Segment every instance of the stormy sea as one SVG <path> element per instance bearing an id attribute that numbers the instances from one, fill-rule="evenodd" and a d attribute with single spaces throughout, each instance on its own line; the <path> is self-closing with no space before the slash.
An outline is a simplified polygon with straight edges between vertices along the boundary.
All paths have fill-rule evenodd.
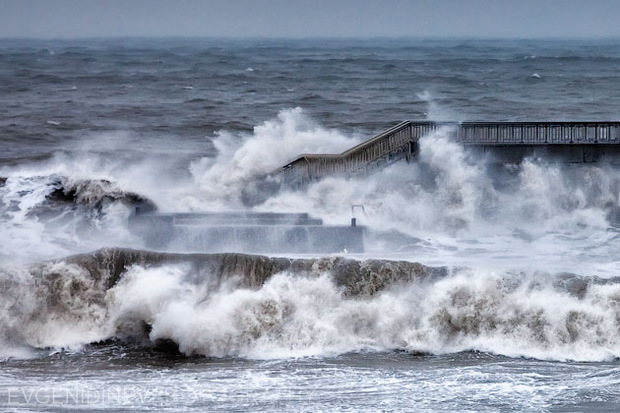
<path id="1" fill-rule="evenodd" d="M 128 39 L 76 40 L 0 40 L 0 409 L 4 411 L 234 411 L 615 412 L 620 408 L 620 234 L 618 218 L 620 168 L 612 158 L 593 163 L 567 164 L 539 157 L 499 166 L 487 157 L 467 151 L 443 127 L 421 138 L 415 160 L 397 162 L 363 177 L 330 176 L 302 188 L 282 187 L 248 203 L 245 191 L 257 180 L 303 153 L 339 153 L 405 120 L 457 121 L 611 121 L 620 119 L 620 46 L 617 41 L 355 39 L 328 40 Z M 353 215 L 363 230 L 364 252 L 343 250 L 330 253 L 277 253 L 241 242 L 213 252 L 191 242 L 157 245 L 127 225 L 136 211 L 165 214 L 240 213 L 306 214 L 328 226 L 348 225 Z"/>

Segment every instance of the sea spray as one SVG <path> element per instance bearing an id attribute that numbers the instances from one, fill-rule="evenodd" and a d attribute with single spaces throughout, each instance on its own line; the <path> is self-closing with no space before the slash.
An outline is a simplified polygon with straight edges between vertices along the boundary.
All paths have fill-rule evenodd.
<path id="1" fill-rule="evenodd" d="M 523 274 L 483 274 L 460 270 L 449 276 L 427 282 L 411 282 L 383 290 L 372 296 L 347 297 L 327 272 L 315 277 L 300 277 L 287 272 L 275 274 L 258 289 L 238 289 L 227 285 L 209 293 L 202 286 L 183 283 L 173 271 L 161 276 L 175 286 L 156 295 L 156 301 L 149 294 L 145 301 L 132 301 L 132 313 L 139 312 L 152 324 L 151 340 L 173 340 L 185 354 L 200 354 L 219 357 L 236 356 L 255 358 L 275 358 L 310 355 L 323 356 L 363 350 L 368 351 L 402 350 L 438 354 L 476 350 L 516 357 L 520 356 L 554 360 L 603 360 L 618 357 L 620 350 L 618 330 L 617 284 L 594 285 L 580 297 L 554 284 L 552 276 L 541 282 Z M 135 297 L 148 274 L 137 268 L 133 278 L 124 279 L 115 289 L 116 298 Z"/>
<path id="2" fill-rule="evenodd" d="M 60 175 L 53 173 L 47 175 L 16 173 L 7 177 L 0 189 L 0 240 L 4 246 L 0 255 L 12 260 L 26 258 L 33 260 L 49 258 L 70 253 L 81 252 L 113 243 L 120 246 L 131 244 L 136 245 L 139 239 L 127 230 L 127 218 L 138 208 L 143 212 L 151 212 L 157 209 L 155 204 L 141 195 L 120 188 L 118 184 L 104 179 L 84 179 Z"/>
<path id="3" fill-rule="evenodd" d="M 0 334 L 7 346 L 60 347 L 73 346 L 113 337 L 133 337 L 140 340 L 140 326 L 154 321 L 148 313 L 125 309 L 147 304 L 147 308 L 163 305 L 167 296 L 171 295 L 181 300 L 195 298 L 199 301 L 206 300 L 212 292 L 225 290 L 224 286 L 234 286 L 235 290 L 260 289 L 271 276 L 286 271 L 297 274 L 301 277 L 315 277 L 325 273 L 331 273 L 346 295 L 373 294 L 394 282 L 440 274 L 442 270 L 427 268 L 415 263 L 368 260 L 364 262 L 333 257 L 321 259 L 302 259 L 272 258 L 239 254 L 171 254 L 119 249 L 104 249 L 91 254 L 73 256 L 66 259 L 23 267 L 7 268 L 1 274 L 3 303 Z M 132 286 L 133 279 L 145 286 L 140 294 L 123 295 L 123 285 Z M 125 317 L 136 322 L 117 322 Z M 357 282 L 357 274 L 363 277 L 363 282 Z M 143 315 L 135 321 L 135 313 Z"/>
<path id="4" fill-rule="evenodd" d="M 0 318 L 0 340 L 6 349 L 28 346 L 37 348 L 46 347 L 67 347 L 78 346 L 109 337 L 110 332 L 105 321 L 107 313 L 104 303 L 106 279 L 88 269 L 74 264 L 59 261 L 35 265 L 28 268 L 14 266 L 6 267 L 0 272 L 2 304 Z"/>
<path id="5" fill-rule="evenodd" d="M 305 153 L 340 153 L 359 142 L 359 138 L 350 138 L 335 130 L 326 129 L 318 125 L 299 108 L 282 110 L 276 118 L 255 127 L 251 135 L 244 134 L 236 135 L 226 131 L 219 132 L 213 141 L 218 154 L 214 157 L 205 157 L 190 164 L 190 170 L 199 189 L 202 201 L 211 207 L 215 206 L 242 207 L 241 200 L 242 190 L 254 179 L 270 173 L 298 155 Z"/>
<path id="6" fill-rule="evenodd" d="M 404 250 L 428 251 L 415 259 L 428 259 L 433 255 L 452 260 L 450 252 L 463 242 L 481 244 L 469 258 L 490 262 L 508 251 L 535 251 L 556 243 L 566 251 L 575 251 L 573 243 L 552 234 L 569 234 L 572 240 L 599 238 L 592 246 L 595 256 L 606 253 L 612 234 L 600 235 L 607 229 L 618 202 L 620 171 L 610 164 L 560 165 L 537 159 L 527 159 L 518 165 L 497 165 L 491 159 L 474 155 L 451 138 L 449 129 L 442 128 L 421 138 L 419 155 L 412 163 L 399 162 L 362 179 L 331 176 L 312 184 L 304 191 L 282 190 L 252 208 L 256 211 L 309 213 L 330 225 L 342 225 L 350 221 L 352 205 L 363 205 L 355 211 L 359 224 L 367 228 L 367 250 L 372 254 L 384 256 Z M 302 152 L 338 153 L 358 142 L 360 138 L 322 127 L 299 108 L 283 110 L 274 118 L 256 126 L 251 134 L 222 130 L 209 139 L 219 152 L 213 156 L 175 152 L 179 159 L 162 156 L 157 143 L 153 143 L 154 158 L 139 156 L 139 148 L 130 148 L 134 153 L 131 158 L 115 155 L 124 139 L 136 140 L 130 133 L 114 139 L 108 154 L 104 145 L 92 137 L 40 164 L 17 167 L 4 167 L 1 173 L 8 178 L 0 190 L 0 209 L 4 234 L 12 234 L 7 256 L 20 255 L 29 244 L 46 253 L 38 258 L 64 255 L 105 246 L 132 246 L 143 249 L 142 241 L 127 230 L 126 219 L 132 207 L 114 195 L 117 191 L 150 200 L 163 212 L 196 212 L 243 209 L 244 190 L 251 187 L 254 179 L 270 172 Z M 45 205 L 49 194 L 71 192 L 72 185 L 78 185 L 76 201 L 92 199 L 96 202 L 74 203 L 80 207 L 63 210 L 55 228 L 39 220 L 32 211 Z M 84 197 L 85 183 L 97 183 L 104 192 L 104 198 Z M 101 200 L 111 198 L 121 202 L 106 203 L 105 213 L 101 215 Z"/>
<path id="7" fill-rule="evenodd" d="M 471 351 L 452 353 L 467 348 L 561 360 L 614 358 L 615 280 L 603 282 L 593 275 L 611 278 L 620 275 L 619 230 L 610 224 L 608 199 L 617 204 L 618 167 L 604 164 L 558 165 L 541 158 L 499 167 L 478 156 L 456 156 L 449 137 L 424 136 L 441 157 L 422 152 L 412 163 L 399 162 L 360 181 L 331 177 L 302 192 L 283 193 L 254 208 L 271 211 L 306 212 L 328 224 L 349 222 L 353 203 L 358 226 L 366 228 L 365 255 L 345 254 L 353 263 L 379 257 L 454 267 L 447 273 L 424 280 L 418 278 L 356 295 L 338 281 L 333 271 L 302 274 L 298 269 L 277 268 L 265 281 L 257 276 L 279 261 L 251 259 L 232 254 L 211 268 L 191 260 L 144 252 L 100 254 L 91 260 L 59 258 L 103 245 L 142 247 L 125 232 L 127 208 L 118 201 L 105 210 L 74 204 L 50 224 L 31 212 L 18 196 L 0 207 L 0 266 L 11 281 L 0 287 L 3 331 L 0 347 L 0 410 L 336 411 L 616 411 L 620 401 L 618 362 L 560 363 Z M 615 41 L 361 41 L 259 41 L 135 39 L 83 41 L 16 40 L 2 42 L 3 114 L 0 144 L 0 176 L 11 180 L 56 174 L 77 182 L 103 180 L 152 200 L 163 213 L 240 209 L 246 178 L 226 186 L 220 199 L 197 167 L 193 175 L 189 166 L 216 156 L 214 142 L 229 135 L 230 153 L 256 137 L 253 128 L 279 120 L 277 113 L 302 105 L 302 113 L 320 128 L 355 139 L 355 130 L 366 139 L 405 119 L 458 121 L 611 120 L 618 118 L 620 49 Z M 38 346 L 75 343 L 70 330 L 82 324 L 111 339 L 73 351 L 34 348 L 31 361 L 4 358 L 25 356 L 26 339 Z M 189 354 L 245 354 L 253 358 L 306 354 L 334 354 L 363 347 L 366 351 L 335 356 L 262 361 L 233 357 L 219 359 L 160 354 L 162 341 Z M 19 261 L 37 262 L 53 256 L 55 263 L 36 273 Z M 82 299 L 71 297 L 72 291 L 107 314 L 107 318 L 91 318 Z M 207 305 L 228 322 L 226 331 L 204 311 Z M 86 282 L 85 274 L 107 273 L 105 285 Z M 46 303 L 51 291 L 59 291 L 67 306 Z M 218 283 L 219 267 L 240 269 Z M 53 338 L 61 323 L 67 326 L 64 343 Z M 74 231 L 72 214 L 91 224 Z M 267 153 L 278 150 L 278 140 L 259 148 Z M 20 185 L 11 193 L 27 195 L 33 189 Z M 320 309 L 303 300 L 323 298 Z M 598 139 L 615 138 L 613 128 Z M 106 292 L 89 296 L 82 288 Z M 544 81 L 528 78 L 536 71 Z M 359 270 L 359 279 L 374 279 Z M 76 334 L 78 342 L 94 339 Z M 63 282 L 46 274 L 62 274 Z M 424 350 L 445 355 L 419 354 Z"/>
<path id="8" fill-rule="evenodd" d="M 452 139 L 449 128 L 442 128 L 420 139 L 420 150 L 415 162 L 394 164 L 362 179 L 352 179 L 342 176 L 327 177 L 316 183 L 311 183 L 305 191 L 284 191 L 266 200 L 257 210 L 296 211 L 302 208 L 324 218 L 329 223 L 343 222 L 350 215 L 350 205 L 365 205 L 365 222 L 375 231 L 395 229 L 419 237 L 421 232 L 460 235 L 475 234 L 491 224 L 501 232 L 508 233 L 521 226 L 544 224 L 545 229 L 553 230 L 568 223 L 571 227 L 583 226 L 602 227 L 607 226 L 607 218 L 618 203 L 618 183 L 620 173 L 610 165 L 561 166 L 536 159 L 525 159 L 521 165 L 498 165 L 490 158 L 473 154 Z"/>
<path id="9" fill-rule="evenodd" d="M 343 225 L 350 221 L 353 205 L 364 206 L 355 210 L 358 224 L 364 226 L 366 256 L 413 260 L 435 265 L 465 265 L 472 268 L 503 270 L 515 268 L 553 272 L 566 271 L 615 277 L 620 267 L 608 258 L 617 255 L 617 241 L 620 235 L 609 223 L 618 205 L 620 171 L 612 164 L 562 165 L 539 159 L 525 159 L 520 165 L 497 165 L 492 159 L 475 155 L 451 138 L 449 129 L 441 128 L 420 140 L 420 152 L 413 163 L 399 162 L 361 179 L 331 176 L 312 184 L 304 191 L 282 190 L 252 209 L 264 212 L 302 212 L 323 220 L 325 225 Z M 357 139 L 319 126 L 300 109 L 290 109 L 256 127 L 253 133 L 235 134 L 223 130 L 212 140 L 222 153 L 211 158 L 200 157 L 184 164 L 185 174 L 171 173 L 155 184 L 156 177 L 174 167 L 164 159 L 144 160 L 123 169 L 123 161 L 100 153 L 66 152 L 41 165 L 2 169 L 6 179 L 0 189 L 0 235 L 4 248 L 0 253 L 6 261 L 47 259 L 109 246 L 144 248 L 143 240 L 128 229 L 127 219 L 137 205 L 166 212 L 233 210 L 240 209 L 244 190 L 256 175 L 266 173 L 302 151 L 339 152 Z M 251 167 L 252 153 L 264 160 L 258 169 Z"/>
<path id="10" fill-rule="evenodd" d="M 476 350 L 498 354 L 556 360 L 605 360 L 620 356 L 620 332 L 619 280 L 540 272 L 496 272 L 461 268 L 435 269 L 412 263 L 381 260 L 360 261 L 335 257 L 316 259 L 281 259 L 235 254 L 169 254 L 129 250 L 109 249 L 30 267 L 27 271 L 3 272 L 2 338 L 14 346 L 54 347 L 73 346 L 113 337 L 154 342 L 168 340 L 176 343 L 182 353 L 222 357 L 276 358 L 307 355 L 331 355 L 357 351 L 384 351 L 401 350 L 439 354 Z"/>

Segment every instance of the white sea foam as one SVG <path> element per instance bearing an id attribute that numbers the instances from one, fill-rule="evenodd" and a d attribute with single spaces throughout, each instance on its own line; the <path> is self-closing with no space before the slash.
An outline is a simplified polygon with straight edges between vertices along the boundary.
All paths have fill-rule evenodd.
<path id="1" fill-rule="evenodd" d="M 106 291 L 106 279 L 93 279 L 84 269 L 72 264 L 60 262 L 41 267 L 35 275 L 19 269 L 2 274 L 0 337 L 4 349 L 1 357 L 25 355 L 24 347 L 73 347 L 112 337 L 142 337 L 144 324 L 152 326 L 148 338 L 173 340 L 184 353 L 219 357 L 238 356 L 259 359 L 336 355 L 354 351 L 390 351 L 396 349 L 437 354 L 476 350 L 516 357 L 531 357 L 540 359 L 596 361 L 620 357 L 620 336 L 618 328 L 620 285 L 616 283 L 586 285 L 587 279 L 560 278 L 539 272 L 505 273 L 475 270 L 455 270 L 445 277 L 396 285 L 373 296 L 349 297 L 333 282 L 330 273 L 309 277 L 288 273 L 276 274 L 258 289 L 241 288 L 233 278 L 218 286 L 208 275 L 197 278 L 183 265 L 166 265 L 147 269 L 137 266 L 131 267 L 116 286 Z"/>
<path id="2" fill-rule="evenodd" d="M 87 208 L 77 209 L 67 208 L 63 216 L 74 214 L 72 219 L 56 219 L 55 223 L 63 222 L 62 228 L 45 225 L 34 212 L 46 203 L 46 197 L 59 187 L 55 180 L 62 178 L 68 186 L 91 180 L 110 181 L 116 190 L 131 191 L 153 200 L 162 211 L 176 212 L 243 209 L 240 199 L 243 188 L 257 175 L 268 173 L 301 152 L 338 152 L 356 143 L 357 139 L 348 137 L 336 131 L 322 128 L 305 115 L 300 108 L 282 111 L 276 118 L 255 127 L 254 132 L 237 134 L 221 130 L 213 140 L 218 151 L 215 157 L 196 157 L 196 148 L 192 147 L 171 150 L 169 141 L 143 139 L 124 132 L 86 136 L 64 151 L 56 153 L 50 160 L 1 168 L 0 176 L 9 178 L 0 189 L 0 220 L 2 227 L 0 238 L 6 246 L 0 254 L 10 257 L 26 257 L 31 260 L 64 255 L 105 246 L 120 245 L 142 247 L 141 241 L 127 232 L 126 223 L 129 209 L 117 204 L 107 206 L 103 214 L 95 214 Z M 98 230 L 91 234 L 85 233 L 79 221 L 89 221 L 88 228 Z"/>
<path id="3" fill-rule="evenodd" d="M 304 191 L 282 191 L 255 209 L 267 211 L 308 212 L 330 224 L 345 224 L 351 215 L 351 205 L 364 204 L 364 212 L 357 210 L 359 222 L 367 227 L 366 255 L 404 259 L 437 265 L 465 266 L 472 269 L 428 285 L 414 284 L 370 298 L 346 299 L 327 274 L 317 279 L 302 279 L 293 274 L 279 274 L 258 291 L 236 288 L 234 283 L 215 290 L 207 283 L 198 284 L 188 281 L 182 268 L 132 269 L 99 305 L 90 306 L 70 295 L 65 297 L 79 308 L 70 316 L 27 319 L 34 314 L 48 314 L 38 303 L 49 294 L 30 279 L 18 292 L 6 287 L 20 302 L 7 300 L 2 310 L 3 340 L 19 338 L 7 348 L 77 345 L 109 336 L 138 334 L 143 322 L 152 325 L 151 339 L 166 338 L 176 341 L 184 352 L 221 356 L 238 355 L 255 358 L 338 353 L 367 349 L 404 349 L 437 353 L 476 349 L 509 355 L 556 359 L 596 360 L 619 356 L 614 285 L 594 286 L 580 299 L 547 283 L 535 288 L 520 280 L 516 289 L 509 269 L 530 280 L 541 274 L 563 271 L 607 277 L 618 276 L 618 232 L 610 228 L 606 216 L 618 201 L 619 171 L 610 165 L 561 166 L 534 159 L 499 170 L 499 179 L 486 159 L 472 156 L 450 138 L 448 130 L 442 129 L 421 139 L 419 156 L 414 164 L 398 163 L 360 180 L 334 176 L 312 184 Z M 268 172 L 301 152 L 340 152 L 358 140 L 318 126 L 298 109 L 282 111 L 277 118 L 256 127 L 252 134 L 219 133 L 214 140 L 219 155 L 194 161 L 180 184 L 178 176 L 157 180 L 148 174 L 159 166 L 151 160 L 123 169 L 122 162 L 100 157 L 94 141 L 85 145 L 78 160 L 63 153 L 45 165 L 31 165 L 2 171 L 8 179 L 1 188 L 3 257 L 44 258 L 105 245 L 139 245 L 126 230 L 127 207 L 112 202 L 101 215 L 70 207 L 52 227 L 32 215 L 57 186 L 55 179 L 63 175 L 64 185 L 77 185 L 85 179 L 105 179 L 126 190 L 155 195 L 168 210 L 184 211 L 240 208 L 241 191 L 254 176 Z M 77 269 L 58 268 L 59 275 L 69 278 L 58 285 L 70 292 L 72 284 L 94 289 Z M 100 193 L 96 191 L 82 194 L 86 205 Z M 86 231 L 76 223 L 85 220 L 91 224 Z M 172 166 L 163 162 L 160 169 L 171 170 Z"/>
<path id="4" fill-rule="evenodd" d="M 476 350 L 516 357 L 530 357 L 542 359 L 596 361 L 620 357 L 620 336 L 618 328 L 620 285 L 616 283 L 586 285 L 587 280 L 561 278 L 538 272 L 506 273 L 472 270 L 455 270 L 445 277 L 396 285 L 372 296 L 349 297 L 333 282 L 330 273 L 309 277 L 288 273 L 278 273 L 257 289 L 241 288 L 233 278 L 219 285 L 207 276 L 197 278 L 184 266 L 171 264 L 153 268 L 131 267 L 116 286 L 106 292 L 104 280 L 90 279 L 80 267 L 61 262 L 42 268 L 41 273 L 49 282 L 37 282 L 23 272 L 13 275 L 12 282 L 5 282 L 0 320 L 0 335 L 6 348 L 75 346 L 110 337 L 142 337 L 145 324 L 152 326 L 148 338 L 173 340 L 184 353 L 219 357 L 238 356 L 259 359 L 336 355 L 360 350 L 379 351 L 403 350 L 439 354 Z"/>
<path id="5" fill-rule="evenodd" d="M 241 208 L 240 196 L 243 189 L 255 178 L 271 172 L 296 156 L 303 153 L 340 153 L 360 141 L 356 138 L 350 138 L 335 130 L 326 129 L 318 125 L 299 108 L 281 111 L 275 119 L 255 127 L 252 134 L 235 134 L 225 131 L 219 132 L 213 141 L 218 152 L 215 157 L 205 157 L 191 164 L 190 169 L 197 185 L 200 198 L 192 207 L 197 208 Z"/>
<path id="6" fill-rule="evenodd" d="M 239 289 L 230 284 L 210 291 L 206 283 L 194 283 L 183 278 L 182 270 L 173 267 L 150 270 L 134 267 L 111 293 L 116 325 L 121 326 L 129 319 L 142 319 L 152 324 L 151 339 L 171 339 L 178 343 L 182 352 L 219 356 L 243 356 L 253 358 L 277 358 L 307 355 L 330 355 L 362 350 L 388 350 L 399 349 L 428 352 L 433 354 L 477 350 L 506 355 L 558 360 L 603 360 L 620 356 L 620 336 L 617 325 L 618 309 L 616 303 L 620 288 L 617 284 L 593 286 L 580 298 L 555 285 L 554 278 L 544 274 L 505 274 L 462 270 L 436 282 L 414 283 L 385 291 L 373 297 L 346 298 L 328 274 L 310 279 L 288 274 L 278 274 L 257 290 Z"/>
<path id="7" fill-rule="evenodd" d="M 390 253 L 407 259 L 407 255 L 396 252 L 405 247 L 409 257 L 426 262 L 480 265 L 529 266 L 536 263 L 543 269 L 554 271 L 579 271 L 584 274 L 597 273 L 607 261 L 615 261 L 612 244 L 618 233 L 609 230 L 607 217 L 618 202 L 617 188 L 620 172 L 609 165 L 584 165 L 568 167 L 527 158 L 521 165 L 501 168 L 498 177 L 489 160 L 468 154 L 464 148 L 451 140 L 447 129 L 442 129 L 421 139 L 419 156 L 414 164 L 398 163 L 361 180 L 331 177 L 310 185 L 306 191 L 285 191 L 269 199 L 257 209 L 268 211 L 308 211 L 332 224 L 346 224 L 351 213 L 350 205 L 363 204 L 365 214 L 358 217 L 358 222 L 368 227 L 367 250 L 383 255 Z M 392 237 L 393 243 L 381 235 L 396 231 L 406 237 Z M 582 247 L 588 244 L 588 254 L 582 254 Z"/>
<path id="8" fill-rule="evenodd" d="M 451 139 L 448 129 L 441 129 L 420 139 L 420 153 L 414 163 L 399 162 L 360 180 L 332 176 L 312 184 L 304 191 L 282 191 L 254 208 L 259 211 L 308 212 L 330 224 L 347 225 L 353 205 L 364 205 L 364 211 L 357 209 L 358 223 L 367 227 L 366 250 L 373 255 L 415 260 L 431 263 L 511 268 L 525 266 L 551 271 L 575 271 L 585 274 L 616 275 L 617 252 L 614 246 L 618 234 L 609 228 L 607 216 L 618 201 L 619 170 L 606 164 L 564 166 L 529 158 L 518 166 L 493 169 L 487 159 L 473 156 Z M 126 230 L 127 209 L 118 204 L 95 218 L 84 215 L 98 231 L 108 231 L 107 235 L 98 237 L 94 232 L 87 243 L 74 223 L 54 232 L 28 214 L 50 193 L 49 177 L 62 176 L 71 182 L 105 178 L 121 190 L 135 192 L 153 200 L 163 212 L 177 212 L 243 209 L 242 192 L 253 179 L 271 171 L 303 152 L 339 153 L 361 139 L 319 126 L 300 108 L 284 110 L 275 118 L 255 127 L 252 133 L 233 133 L 222 129 L 212 140 L 218 152 L 214 157 L 190 156 L 197 147 L 177 148 L 169 155 L 166 141 L 143 141 L 125 133 L 86 138 L 73 148 L 44 163 L 2 168 L 0 175 L 10 177 L 5 186 L 0 188 L 1 202 L 10 207 L 4 216 L 2 237 L 8 246 L 3 252 L 8 256 L 23 254 L 30 245 L 50 256 L 113 245 L 142 247 L 141 241 Z M 435 116 L 443 116 L 430 97 L 426 97 Z M 128 150 L 139 152 L 126 155 Z"/>
<path id="9" fill-rule="evenodd" d="M 7 261 L 23 260 L 34 261 L 94 249 L 109 243 L 124 245 L 136 242 L 136 238 L 128 232 L 126 222 L 132 208 L 120 201 L 123 193 L 115 184 L 104 181 L 93 181 L 59 175 L 55 172 L 45 171 L 26 171 L 22 170 L 8 175 L 6 182 L 0 189 L 0 224 L 2 228 L 0 238 L 3 248 L 0 254 Z M 55 201 L 48 198 L 55 192 L 64 192 L 75 196 L 74 202 Z"/>
<path id="10" fill-rule="evenodd" d="M 86 269 L 61 262 L 45 264 L 36 271 L 29 271 L 20 266 L 12 266 L 0 271 L 0 344 L 3 349 L 0 356 L 17 357 L 28 357 L 31 352 L 27 348 L 42 348 L 51 347 L 78 348 L 82 345 L 109 337 L 110 333 L 109 324 L 105 321 L 107 317 L 107 310 L 102 304 L 105 280 L 92 278 Z"/>

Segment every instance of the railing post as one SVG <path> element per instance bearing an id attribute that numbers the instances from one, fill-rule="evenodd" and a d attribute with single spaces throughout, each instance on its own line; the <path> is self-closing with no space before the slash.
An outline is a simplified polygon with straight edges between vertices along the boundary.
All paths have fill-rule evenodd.
<path id="1" fill-rule="evenodd" d="M 597 143 L 598 143 L 598 134 L 599 128 L 597 124 L 594 129 L 594 142 Z"/>

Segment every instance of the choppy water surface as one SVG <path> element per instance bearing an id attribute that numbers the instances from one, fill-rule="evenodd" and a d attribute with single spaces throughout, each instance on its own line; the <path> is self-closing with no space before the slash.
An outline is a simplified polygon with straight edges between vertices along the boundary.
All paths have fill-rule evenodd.
<path id="1" fill-rule="evenodd" d="M 615 41 L 505 41 L 407 40 L 255 41 L 203 39 L 150 40 L 120 39 L 80 41 L 0 40 L 0 406 L 6 410 L 121 410 L 144 409 L 182 411 L 617 411 L 620 346 L 618 231 L 612 217 L 619 198 L 620 170 L 612 163 L 564 165 L 528 158 L 522 164 L 498 167 L 486 159 L 472 156 L 440 130 L 422 139 L 416 163 L 396 164 L 363 180 L 325 179 L 300 192 L 283 191 L 252 208 L 256 211 L 307 212 L 329 224 L 347 224 L 353 205 L 365 205 L 357 219 L 367 227 L 365 254 L 339 254 L 350 260 L 395 259 L 443 268 L 439 278 L 410 278 L 370 294 L 351 295 L 337 279 L 336 270 L 278 273 L 259 285 L 244 285 L 244 275 L 214 284 L 211 272 L 175 261 L 146 260 L 115 277 L 65 257 L 106 247 L 145 249 L 144 241 L 127 229 L 127 218 L 136 204 L 166 212 L 199 212 L 243 209 L 242 192 L 254 176 L 273 170 L 301 152 L 337 153 L 405 119 L 454 120 L 616 120 L 620 118 L 620 48 Z M 392 271 L 383 270 L 374 278 L 347 279 L 347 288 L 380 282 Z M 166 352 L 177 345 L 181 355 Z"/>
<path id="2" fill-rule="evenodd" d="M 35 404 L 38 411 L 62 411 L 67 408 L 94 411 L 105 410 L 122 411 L 136 409 L 198 411 L 473 411 L 493 412 L 498 411 L 615 411 L 620 395 L 618 389 L 618 369 L 615 363 L 580 364 L 521 360 L 517 363 L 506 358 L 468 352 L 457 356 L 422 356 L 403 353 L 381 354 L 346 354 L 337 358 L 327 357 L 304 359 L 261 361 L 230 359 L 179 358 L 160 354 L 145 356 L 142 351 L 112 347 L 88 348 L 88 354 L 53 354 L 37 361 L 13 361 L 5 364 L 1 378 L 3 398 L 10 395 L 11 407 L 18 408 Z M 51 374 L 60 381 L 52 384 L 48 379 Z"/>

